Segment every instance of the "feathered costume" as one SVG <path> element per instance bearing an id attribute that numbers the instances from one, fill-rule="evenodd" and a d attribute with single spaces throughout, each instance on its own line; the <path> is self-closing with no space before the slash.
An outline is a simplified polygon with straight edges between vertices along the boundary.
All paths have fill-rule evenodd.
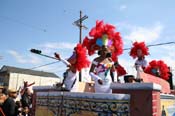
<path id="1" fill-rule="evenodd" d="M 145 60 L 145 56 L 150 54 L 149 53 L 148 50 L 149 52 L 149 50 L 147 46 L 146 46 L 144 42 L 134 42 L 133 45 L 132 49 L 131 47 L 130 56 L 134 58 L 134 59 L 137 58 L 138 58 L 135 63 L 136 69 L 137 71 L 137 68 L 142 67 L 143 70 L 147 65 L 147 61 Z M 141 52 L 141 56 L 138 56 L 138 50 L 142 51 Z"/>
<path id="2" fill-rule="evenodd" d="M 116 32 L 115 29 L 116 29 L 115 26 L 114 26 L 110 24 L 104 24 L 104 22 L 102 21 L 98 21 L 97 19 L 96 24 L 96 26 L 92 28 L 90 32 L 89 33 L 90 38 L 86 37 L 85 38 L 83 42 L 83 46 L 86 46 L 87 50 L 88 48 L 88 53 L 89 55 L 93 55 L 95 52 L 96 51 L 101 49 L 102 45 L 106 45 L 110 50 L 112 54 L 112 58 L 113 62 L 117 62 L 118 65 L 115 65 L 116 67 L 117 72 L 118 76 L 121 76 L 126 74 L 126 70 L 118 63 L 118 56 L 122 54 L 123 52 L 123 42 L 119 32 Z"/>
<path id="3" fill-rule="evenodd" d="M 168 74 L 169 70 L 167 64 L 163 63 L 165 62 L 161 60 L 155 61 L 157 60 L 154 60 L 148 63 L 150 64 L 146 67 L 145 72 L 152 75 L 157 76 L 165 80 L 168 80 L 169 78 L 169 72 Z"/>
<path id="4" fill-rule="evenodd" d="M 142 56 L 143 54 L 142 58 L 143 57 L 147 55 L 149 55 L 149 51 L 148 53 L 149 50 L 147 46 L 146 46 L 144 42 L 134 42 L 133 45 L 132 49 L 131 47 L 130 56 L 131 56 L 135 59 L 137 56 L 137 51 L 139 48 L 142 52 Z"/>
<path id="5" fill-rule="evenodd" d="M 89 35 L 91 38 L 86 37 L 83 42 L 83 46 L 87 46 L 86 47 L 88 50 L 88 54 L 90 55 L 94 54 L 96 50 L 98 50 L 103 46 L 101 45 L 106 45 L 111 50 L 112 54 L 112 60 L 115 62 L 117 60 L 117 56 L 121 55 L 123 52 L 123 42 L 119 32 L 115 32 L 115 27 L 112 25 L 108 24 L 104 24 L 104 22 L 102 21 L 96 21 L 96 26 L 92 28 L 90 32 L 89 31 Z"/>
<path id="6" fill-rule="evenodd" d="M 82 44 L 77 44 L 77 45 L 74 49 L 74 51 L 71 57 L 66 60 L 61 58 L 60 57 L 58 54 L 55 54 L 55 58 L 56 57 L 59 59 L 65 64 L 69 67 L 67 71 L 64 74 L 64 78 L 63 83 L 65 84 L 65 88 L 70 91 L 75 92 L 77 91 L 78 86 L 77 81 L 78 83 L 78 72 L 82 70 L 81 69 L 89 67 L 90 63 L 86 55 L 86 48 L 81 45 Z"/>
<path id="7" fill-rule="evenodd" d="M 90 62 L 87 57 L 86 52 L 86 48 L 81 45 L 83 44 L 77 44 L 77 46 L 75 48 L 76 62 L 74 65 L 74 67 L 78 70 L 76 71 L 81 71 L 81 69 L 86 68 L 88 68 L 90 64 Z M 68 58 L 70 59 L 74 57 L 72 57 Z M 74 56 L 74 54 L 72 55 Z"/>
<path id="8" fill-rule="evenodd" d="M 91 77 L 92 77 L 95 82 L 95 92 L 106 93 L 111 93 L 110 84 L 112 81 L 110 74 L 111 67 L 115 65 L 114 64 L 113 62 L 117 62 L 118 63 L 117 57 L 122 54 L 123 50 L 123 42 L 120 36 L 120 34 L 119 32 L 115 32 L 115 27 L 112 25 L 108 24 L 104 24 L 104 22 L 102 21 L 96 21 L 96 26 L 92 28 L 90 32 L 89 33 L 90 38 L 86 37 L 83 42 L 83 45 L 88 49 L 88 53 L 89 55 L 93 55 L 96 51 L 100 51 L 104 46 L 108 48 L 106 49 L 109 49 L 111 53 L 111 57 L 112 59 L 110 62 L 106 63 L 98 62 L 94 60 L 91 64 L 95 66 L 94 72 L 90 72 Z M 120 70 L 115 69 L 118 71 L 121 71 L 120 75 L 125 74 L 122 72 L 126 72 L 120 65 Z M 98 80 L 102 80 L 103 84 L 99 84 Z M 115 71 L 112 72 L 115 78 Z M 116 66 L 117 68 L 119 67 L 117 66 Z M 118 73 L 119 75 L 119 72 Z"/>

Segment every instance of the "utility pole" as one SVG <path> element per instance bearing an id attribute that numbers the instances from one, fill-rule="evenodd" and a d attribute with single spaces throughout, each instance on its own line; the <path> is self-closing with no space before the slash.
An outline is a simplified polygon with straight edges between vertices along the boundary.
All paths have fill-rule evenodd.
<path id="1" fill-rule="evenodd" d="M 80 18 L 73 23 L 75 25 L 78 27 L 79 27 L 79 42 L 81 45 L 82 41 L 82 28 L 87 29 L 87 27 L 83 25 L 82 24 L 84 20 L 88 18 L 87 14 L 86 16 L 85 14 L 82 18 L 82 11 L 80 11 Z M 82 79 L 81 70 L 79 73 L 79 80 L 81 83 Z"/>
<path id="2" fill-rule="evenodd" d="M 147 45 L 147 47 L 151 47 L 158 46 L 171 44 L 175 44 L 175 42 L 173 41 L 171 42 L 161 43 L 155 44 Z M 130 50 L 132 48 L 124 48 L 126 49 L 122 49 L 125 50 Z"/>
<path id="3" fill-rule="evenodd" d="M 82 11 L 80 11 L 80 18 L 79 25 L 80 23 L 79 28 L 79 42 L 81 45 L 82 41 L 82 18 L 81 20 L 82 16 Z"/>

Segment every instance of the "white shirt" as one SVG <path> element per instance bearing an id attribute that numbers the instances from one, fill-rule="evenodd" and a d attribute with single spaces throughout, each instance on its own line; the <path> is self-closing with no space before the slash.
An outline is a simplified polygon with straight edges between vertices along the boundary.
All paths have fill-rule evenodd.
<path id="1" fill-rule="evenodd" d="M 137 59 L 135 63 L 136 69 L 140 67 L 140 68 L 148 66 L 147 65 L 147 61 L 145 59 L 141 60 L 140 60 Z"/>
<path id="2" fill-rule="evenodd" d="M 78 79 L 78 71 L 75 73 L 71 72 L 73 71 L 68 71 L 68 73 L 64 81 L 65 87 L 66 89 L 71 91 L 72 92 L 76 92 L 78 88 L 78 83 L 77 85 Z M 76 79 L 76 80 L 75 81 L 75 79 Z"/>

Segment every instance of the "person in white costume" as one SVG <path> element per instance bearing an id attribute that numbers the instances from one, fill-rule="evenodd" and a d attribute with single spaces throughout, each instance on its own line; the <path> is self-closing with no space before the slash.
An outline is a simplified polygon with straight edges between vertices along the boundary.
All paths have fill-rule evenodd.
<path id="1" fill-rule="evenodd" d="M 88 60 L 86 56 L 86 50 L 81 44 L 77 44 L 77 45 L 74 49 L 73 55 L 69 58 L 66 60 L 62 58 L 61 57 L 58 53 L 55 53 L 55 57 L 59 60 L 63 62 L 68 68 L 64 74 L 64 77 L 62 85 L 64 84 L 65 85 L 65 89 L 72 92 L 77 92 L 78 90 L 78 76 L 79 72 L 82 68 L 86 68 L 89 67 L 90 62 Z"/>
<path id="2" fill-rule="evenodd" d="M 118 61 L 118 56 L 122 54 L 123 50 L 123 41 L 120 35 L 120 33 L 115 30 L 117 28 L 111 24 L 105 23 L 102 21 L 97 20 L 96 23 L 96 25 L 91 29 L 89 33 L 89 37 L 87 36 L 84 38 L 83 45 L 86 46 L 89 55 L 93 55 L 96 51 L 99 51 L 99 57 L 95 58 L 92 63 L 90 70 L 90 74 L 91 78 L 95 81 L 95 92 L 100 93 L 112 93 L 112 91 L 110 87 L 112 80 L 117 80 L 117 73 L 115 68 L 114 63 Z"/>
<path id="3" fill-rule="evenodd" d="M 101 51 L 100 49 L 99 54 L 100 56 L 94 59 L 91 66 L 90 71 L 90 75 L 93 79 L 95 82 L 95 92 L 98 93 L 112 93 L 112 89 L 110 87 L 110 83 L 111 85 L 112 79 L 110 73 L 111 72 L 113 73 L 114 77 L 118 77 L 117 76 L 115 69 L 114 64 L 111 58 L 111 54 L 109 50 L 106 46 L 102 46 Z"/>
<path id="4" fill-rule="evenodd" d="M 135 62 L 135 67 L 137 71 L 140 67 L 143 71 L 145 69 L 147 65 L 147 61 L 143 55 L 142 57 L 142 51 L 143 50 L 139 49 L 138 48 L 137 53 L 138 58 Z"/>

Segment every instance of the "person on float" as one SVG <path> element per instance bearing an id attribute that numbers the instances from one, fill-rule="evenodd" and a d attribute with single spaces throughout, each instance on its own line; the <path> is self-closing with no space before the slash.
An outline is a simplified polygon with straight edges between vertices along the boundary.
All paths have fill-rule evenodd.
<path id="1" fill-rule="evenodd" d="M 77 92 L 78 88 L 78 79 L 79 75 L 78 75 L 82 68 L 86 68 L 89 67 L 90 63 L 90 62 L 87 58 L 86 52 L 86 48 L 81 45 L 82 44 L 77 44 L 77 45 L 74 49 L 72 56 L 66 60 L 61 57 L 60 54 L 56 53 L 55 52 L 55 57 L 59 60 L 63 62 L 68 68 L 64 74 L 64 78 L 62 84 L 62 85 L 64 84 L 65 85 L 65 89 L 72 92 Z"/>
<path id="2" fill-rule="evenodd" d="M 93 38 L 90 38 L 86 37 L 83 42 L 83 44 L 88 50 L 88 54 L 91 55 L 93 55 L 97 50 L 99 56 L 95 58 L 92 62 L 92 64 L 90 70 L 90 75 L 95 82 L 95 92 L 98 93 L 112 93 L 112 91 L 110 87 L 112 80 L 116 80 L 116 79 L 112 79 L 110 73 L 112 73 L 113 77 L 116 78 L 117 78 L 117 75 L 116 70 L 114 64 L 117 60 L 118 55 L 121 55 L 123 51 L 123 43 L 119 32 L 115 32 L 115 27 L 112 25 L 108 24 L 104 24 L 104 22 L 102 21 L 97 21 L 96 24 L 96 26 L 92 28 L 89 34 L 89 36 Z"/>
<path id="3" fill-rule="evenodd" d="M 143 71 L 147 65 L 147 60 L 146 62 L 145 56 L 149 55 L 149 50 L 145 43 L 146 42 L 134 42 L 133 44 L 133 48 L 132 46 L 130 53 L 130 56 L 134 58 L 134 59 L 137 58 L 137 60 L 135 62 L 135 67 L 137 71 L 140 67 Z"/>
<path id="4" fill-rule="evenodd" d="M 95 92 L 102 93 L 112 93 L 112 90 L 110 89 L 110 85 L 112 81 L 112 79 L 110 73 L 112 70 L 114 77 L 116 77 L 116 73 L 115 68 L 113 64 L 113 62 L 110 55 L 110 52 L 106 46 L 102 46 L 102 48 L 101 48 L 99 56 L 93 60 L 90 70 L 90 75 L 93 79 L 95 82 Z"/>
<path id="5" fill-rule="evenodd" d="M 145 68 L 144 72 L 150 74 L 161 78 L 165 80 L 168 80 L 169 78 L 169 69 L 166 63 L 162 60 L 153 60 L 149 62 L 149 65 Z"/>

